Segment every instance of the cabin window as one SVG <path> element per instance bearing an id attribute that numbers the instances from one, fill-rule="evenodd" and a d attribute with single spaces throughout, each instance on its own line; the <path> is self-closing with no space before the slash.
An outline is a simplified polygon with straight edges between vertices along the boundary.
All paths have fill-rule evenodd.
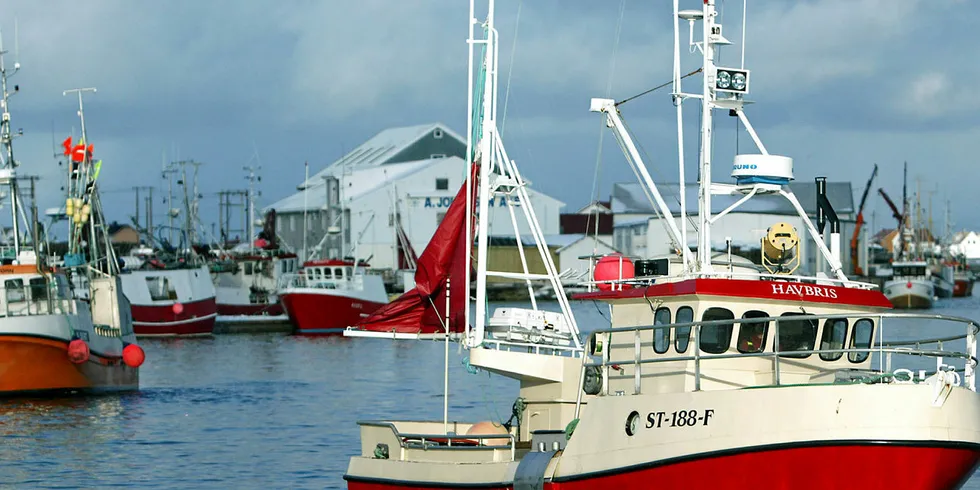
<path id="1" fill-rule="evenodd" d="M 851 338 L 851 343 L 850 348 L 855 349 L 866 349 L 870 348 L 873 334 L 873 322 L 869 319 L 860 319 L 855 323 Z M 860 363 L 866 361 L 870 352 L 865 351 L 863 352 L 853 352 L 848 354 L 849 361 L 853 363 Z"/>
<path id="2" fill-rule="evenodd" d="M 42 277 L 36 277 L 29 280 L 31 294 L 31 299 L 35 301 L 45 300 L 48 298 L 47 289 L 47 281 Z"/>
<path id="3" fill-rule="evenodd" d="M 737 350 L 742 353 L 755 353 L 762 352 L 765 348 L 768 326 L 768 321 L 747 323 L 745 322 L 739 324 L 739 335 L 737 343 Z M 750 319 L 765 318 L 770 315 L 765 312 L 757 310 L 746 311 L 742 316 L 742 319 Z"/>
<path id="4" fill-rule="evenodd" d="M 700 346 L 701 350 L 708 353 L 719 354 L 726 352 L 730 346 L 733 327 L 733 322 L 711 325 L 705 325 L 701 327 L 700 336 Z M 734 320 L 734 315 L 730 310 L 723 308 L 713 307 L 706 310 L 702 316 L 702 321 Z"/>
<path id="5" fill-rule="evenodd" d="M 12 303 L 25 301 L 25 294 L 23 280 L 21 279 L 11 279 L 9 280 L 5 280 L 4 285 L 7 304 Z"/>
<path id="6" fill-rule="evenodd" d="M 313 270 L 312 268 L 313 276 L 314 280 L 319 280 L 321 277 L 321 269 L 319 268 L 314 268 Z"/>
<path id="7" fill-rule="evenodd" d="M 654 351 L 659 354 L 664 354 L 669 350 L 670 344 L 670 327 L 660 327 L 654 329 Z M 671 322 L 671 313 L 669 308 L 658 308 L 655 313 L 654 320 L 654 325 L 669 325 Z"/>
<path id="8" fill-rule="evenodd" d="M 820 347 L 821 350 L 836 350 L 843 349 L 847 336 L 848 323 L 846 319 L 827 319 L 824 324 Z M 820 354 L 820 358 L 825 361 L 836 361 L 842 357 L 842 352 L 828 352 Z"/>
<path id="9" fill-rule="evenodd" d="M 253 263 L 251 262 L 245 262 L 243 263 L 244 273 L 246 275 L 252 275 L 253 273 Z"/>
<path id="10" fill-rule="evenodd" d="M 324 273 L 324 278 L 328 279 L 332 278 L 332 268 L 325 268 L 323 269 Z"/>
<path id="11" fill-rule="evenodd" d="M 145 279 L 147 284 L 151 299 L 154 301 L 177 300 L 177 295 L 175 289 L 168 279 L 164 277 L 154 277 L 152 276 Z"/>
<path id="12" fill-rule="evenodd" d="M 690 340 L 691 327 L 689 326 L 675 328 L 675 349 L 677 353 L 683 353 L 687 350 Z M 685 306 L 678 309 L 676 314 L 675 321 L 677 323 L 688 323 L 693 322 L 694 314 L 692 307 Z"/>
<path id="13" fill-rule="evenodd" d="M 447 178 L 437 178 L 435 184 L 436 190 L 448 190 L 449 188 L 449 182 Z"/>
<path id="14" fill-rule="evenodd" d="M 818 324 L 816 320 L 810 319 L 798 319 L 796 320 L 780 320 L 777 327 L 778 333 L 778 346 L 780 352 L 793 351 L 809 351 L 813 349 L 816 338 Z M 810 356 L 809 352 L 797 354 L 788 354 L 782 355 L 783 357 L 806 358 Z M 804 315 L 801 313 L 785 313 L 780 316 L 784 318 Z"/>
<path id="15" fill-rule="evenodd" d="M 344 273 L 345 277 L 350 278 L 354 275 L 352 273 L 353 269 L 350 267 L 345 267 L 344 269 Z"/>

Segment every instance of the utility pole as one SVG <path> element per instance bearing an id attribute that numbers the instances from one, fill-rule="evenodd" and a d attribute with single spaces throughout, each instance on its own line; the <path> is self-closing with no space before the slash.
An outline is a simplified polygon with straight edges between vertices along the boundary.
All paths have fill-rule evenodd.
<path id="1" fill-rule="evenodd" d="M 135 192 L 135 208 L 134 221 L 137 228 L 141 227 L 140 226 L 140 205 L 141 201 L 140 196 L 140 190 L 149 190 L 151 197 L 152 195 L 152 187 L 144 186 L 134 186 L 133 189 Z"/>

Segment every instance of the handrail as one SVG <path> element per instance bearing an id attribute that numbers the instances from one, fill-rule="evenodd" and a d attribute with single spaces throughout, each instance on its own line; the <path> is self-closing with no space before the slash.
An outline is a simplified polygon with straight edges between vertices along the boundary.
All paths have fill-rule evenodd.
<path id="1" fill-rule="evenodd" d="M 511 461 L 516 460 L 516 438 L 512 433 L 502 434 L 466 434 L 462 435 L 458 434 L 422 433 L 403 433 L 398 430 L 394 423 L 378 421 L 359 421 L 358 425 L 364 426 L 383 427 L 391 429 L 402 448 L 411 447 L 407 439 L 419 439 L 423 449 L 430 449 L 425 447 L 426 440 L 444 440 L 448 443 L 439 449 L 464 449 L 473 450 L 474 446 L 452 446 L 452 440 L 476 440 L 499 439 L 507 438 L 510 444 L 489 446 L 491 445 L 477 446 L 482 449 L 496 449 L 509 448 L 510 452 Z M 399 459 L 404 460 L 404 455 Z"/>
<path id="2" fill-rule="evenodd" d="M 980 323 L 966 318 L 933 314 L 883 312 L 879 313 L 852 312 L 845 314 L 800 314 L 789 316 L 771 316 L 759 318 L 741 318 L 661 324 L 601 328 L 590 332 L 585 345 L 598 345 L 600 335 L 605 335 L 605 343 L 602 347 L 601 360 L 594 360 L 595 353 L 583 356 L 580 379 L 583 383 L 588 366 L 601 368 L 603 393 L 609 395 L 609 367 L 631 365 L 635 367 L 635 393 L 640 394 L 641 366 L 655 363 L 685 361 L 694 361 L 695 391 L 700 391 L 701 363 L 703 359 L 724 359 L 756 357 L 773 359 L 775 383 L 771 386 L 779 386 L 781 379 L 779 364 L 780 358 L 802 355 L 867 353 L 878 352 L 880 361 L 882 355 L 887 354 L 889 370 L 892 354 L 935 357 L 941 362 L 944 356 L 964 360 L 964 384 L 972 391 L 976 391 L 975 369 L 978 365 L 976 337 L 980 330 Z M 830 349 L 816 348 L 805 350 L 782 351 L 779 345 L 779 322 L 784 321 L 811 321 L 855 318 L 873 319 L 877 321 L 878 340 L 873 335 L 867 348 Z M 728 353 L 714 354 L 701 352 L 700 341 L 702 327 L 721 325 L 730 326 L 774 322 L 772 351 L 744 353 Z M 904 319 L 935 320 L 966 324 L 967 333 L 961 335 L 936 338 L 903 340 L 884 342 L 881 338 L 885 318 Z M 657 358 L 640 356 L 638 338 L 640 332 L 664 329 L 675 331 L 682 328 L 691 328 L 687 335 L 693 336 L 694 352 L 690 355 Z M 611 360 L 612 335 L 633 333 L 634 354 L 631 359 Z M 943 349 L 943 343 L 966 339 L 967 352 L 947 351 Z M 578 418 L 584 391 L 579 388 L 575 413 Z M 918 348 L 930 344 L 938 344 L 938 349 L 932 350 Z M 827 369 L 826 372 L 839 371 L 839 369 Z M 899 346 L 914 345 L 915 349 Z M 625 347 L 629 341 L 623 340 Z"/>
<path id="3" fill-rule="evenodd" d="M 704 278 L 717 278 L 763 280 L 806 283 L 826 282 L 833 285 L 850 287 L 858 289 L 873 290 L 878 288 L 878 284 L 850 280 L 844 281 L 836 278 L 793 275 L 773 274 L 761 272 L 757 273 L 726 271 L 716 271 L 709 273 L 701 272 L 676 275 L 642 276 L 626 279 L 594 280 L 582 282 L 578 285 L 587 286 L 596 286 L 602 284 L 618 285 L 622 284 L 639 285 L 650 285 Z M 668 279 L 667 281 L 657 282 L 658 279 Z"/>

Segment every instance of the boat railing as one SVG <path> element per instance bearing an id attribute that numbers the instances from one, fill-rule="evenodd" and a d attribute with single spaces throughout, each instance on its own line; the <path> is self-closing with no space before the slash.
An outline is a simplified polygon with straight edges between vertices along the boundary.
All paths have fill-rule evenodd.
<path id="1" fill-rule="evenodd" d="M 936 372 L 919 371 L 919 381 L 923 381 L 925 376 L 950 371 L 963 374 L 963 386 L 976 392 L 977 340 L 980 324 L 967 318 L 930 314 L 884 312 L 880 313 L 817 314 L 804 314 L 789 316 L 714 320 L 655 325 L 629 326 L 598 329 L 589 333 L 586 344 L 588 355 L 584 356 L 580 376 L 580 385 L 584 385 L 587 370 L 594 367 L 600 370 L 602 395 L 609 395 L 610 368 L 620 370 L 625 366 L 633 366 L 634 394 L 641 394 L 641 379 L 643 375 L 643 366 L 666 362 L 693 361 L 694 391 L 701 391 L 703 363 L 714 360 L 742 358 L 765 358 L 772 360 L 774 380 L 771 384 L 758 387 L 782 385 L 780 365 L 795 357 L 807 356 L 815 353 L 866 356 L 877 353 L 879 379 L 890 378 L 903 382 L 915 380 L 915 371 L 901 367 L 892 372 L 892 359 L 894 355 L 927 357 L 936 358 Z M 779 343 L 779 326 L 781 322 L 796 322 L 855 318 L 877 320 L 877 335 L 872 338 L 868 347 L 835 349 L 815 348 L 804 350 L 781 350 Z M 732 326 L 773 322 L 773 347 L 771 351 L 726 353 L 717 354 L 701 352 L 701 328 L 712 326 Z M 903 319 L 941 321 L 961 324 L 966 327 L 964 334 L 922 339 L 884 340 L 884 319 Z M 642 351 L 641 333 L 664 329 L 674 334 L 678 329 L 691 329 L 682 335 L 689 335 L 693 350 L 691 355 L 665 355 L 645 356 Z M 613 335 L 633 334 L 633 354 L 631 358 L 611 359 Z M 966 341 L 966 352 L 946 351 L 946 344 L 962 340 Z M 960 359 L 964 364 L 962 370 L 944 364 L 945 358 Z M 583 394 L 581 388 L 578 392 L 576 414 L 580 410 Z M 933 345 L 934 349 L 924 348 Z"/>
<path id="2" fill-rule="evenodd" d="M 485 337 L 481 344 L 484 348 L 503 351 L 529 353 L 544 355 L 575 357 L 581 356 L 583 352 L 581 348 L 571 345 L 525 342 L 521 342 L 504 339 L 497 339 L 489 337 Z"/>
<path id="3" fill-rule="evenodd" d="M 69 315 L 74 314 L 72 300 L 64 295 L 55 281 L 47 281 L 43 284 L 26 284 L 22 286 L 7 286 L 3 287 L 2 316 L 7 317 L 46 315 Z"/>
<path id="4" fill-rule="evenodd" d="M 361 274 L 339 278 L 311 278 L 307 274 L 297 273 L 288 273 L 281 276 L 278 283 L 278 290 L 295 288 L 330 289 L 346 290 L 363 288 L 363 275 Z"/>
<path id="5" fill-rule="evenodd" d="M 640 287 L 669 282 L 693 279 L 729 279 L 762 280 L 778 282 L 789 282 L 807 284 L 840 286 L 859 289 L 873 290 L 878 288 L 878 284 L 849 280 L 844 280 L 828 277 L 820 277 L 797 275 L 775 274 L 760 272 L 749 272 L 721 271 L 717 270 L 709 273 L 702 272 L 677 275 L 641 276 L 625 279 L 598 280 L 586 281 L 579 284 L 594 290 L 600 285 L 609 285 L 614 290 L 621 290 L 621 286 L 628 285 L 634 287 Z"/>
<path id="6" fill-rule="evenodd" d="M 453 450 L 468 451 L 479 450 L 496 452 L 506 450 L 510 461 L 516 461 L 517 438 L 513 433 L 479 434 L 457 434 L 447 430 L 441 433 L 435 432 L 401 432 L 394 423 L 378 421 L 359 421 L 358 425 L 362 428 L 362 443 L 378 441 L 372 450 L 374 458 L 391 459 L 404 461 L 409 460 L 407 451 L 415 449 L 427 451 L 436 450 Z M 411 422 L 409 424 L 421 428 L 427 426 L 444 426 L 443 422 Z M 484 444 L 484 441 L 498 441 L 506 439 L 506 444 Z M 391 444 L 397 444 L 399 449 L 397 455 L 391 452 Z M 365 433 L 365 431 L 379 431 L 372 435 Z M 450 422 L 454 427 L 456 422 Z M 368 448 L 362 448 L 366 453 Z"/>

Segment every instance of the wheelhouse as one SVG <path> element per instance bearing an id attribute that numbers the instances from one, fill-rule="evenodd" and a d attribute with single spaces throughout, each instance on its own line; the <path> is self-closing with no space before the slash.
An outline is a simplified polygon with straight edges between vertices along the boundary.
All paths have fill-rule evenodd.
<path id="1" fill-rule="evenodd" d="M 612 332 L 596 335 L 591 344 L 591 353 L 615 364 L 604 372 L 604 391 L 608 393 L 660 393 L 739 388 L 785 384 L 832 383 L 844 372 L 870 370 L 870 353 L 882 314 L 890 305 L 880 295 L 870 290 L 801 282 L 718 279 L 690 279 L 624 290 L 582 294 L 576 297 L 609 302 Z"/>

